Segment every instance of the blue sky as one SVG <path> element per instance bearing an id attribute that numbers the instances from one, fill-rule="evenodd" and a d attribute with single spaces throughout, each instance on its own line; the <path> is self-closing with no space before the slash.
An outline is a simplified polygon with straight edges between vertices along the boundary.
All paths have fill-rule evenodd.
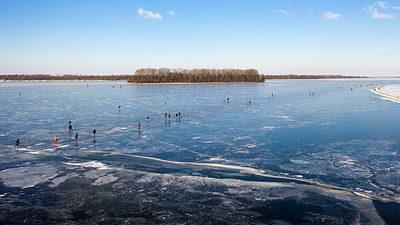
<path id="1" fill-rule="evenodd" d="M 149 67 L 188 68 L 254 68 L 265 74 L 334 74 L 375 76 L 379 75 L 394 76 L 400 75 L 400 0 L 382 1 L 358 0 L 240 0 L 202 1 L 182 0 L 178 1 L 158 0 L 140 0 L 80 1 L 68 0 L 44 1 L 0 0 L 0 74 L 32 74 L 36 73 L 57 74 L 132 74 L 136 69 Z"/>

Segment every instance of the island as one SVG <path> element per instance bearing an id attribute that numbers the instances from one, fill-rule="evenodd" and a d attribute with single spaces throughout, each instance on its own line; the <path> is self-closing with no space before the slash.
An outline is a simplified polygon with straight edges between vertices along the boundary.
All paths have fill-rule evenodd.
<path id="1" fill-rule="evenodd" d="M 253 69 L 248 69 L 244 70 L 238 69 L 194 69 L 190 70 L 182 69 L 173 69 L 171 70 L 167 68 L 156 69 L 150 68 L 136 70 L 135 75 L 130 77 L 127 83 L 208 83 L 231 82 L 263 82 L 264 80 L 263 76 L 259 74 L 257 70 Z"/>

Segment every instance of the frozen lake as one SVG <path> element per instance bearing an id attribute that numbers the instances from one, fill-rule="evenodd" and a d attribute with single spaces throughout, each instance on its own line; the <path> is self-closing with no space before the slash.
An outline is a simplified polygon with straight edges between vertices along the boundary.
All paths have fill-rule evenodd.
<path id="1" fill-rule="evenodd" d="M 128 84 L 121 82 L 0 82 L 0 203 L 7 212 L 0 215 L 0 221 L 11 223 L 31 222 L 52 223 L 60 222 L 77 223 L 184 223 L 298 223 L 379 224 L 399 222 L 400 203 L 400 103 L 385 100 L 370 90 L 380 86 L 400 84 L 400 80 L 348 79 L 342 80 L 279 80 L 260 83 L 225 84 Z M 72 121 L 73 132 L 68 132 L 68 121 Z M 17 139 L 21 142 L 20 148 L 13 148 Z M 72 140 L 78 131 L 79 137 L 77 143 Z M 97 130 L 95 142 L 92 135 L 93 128 Z M 57 134 L 59 139 L 55 146 L 54 139 Z"/>

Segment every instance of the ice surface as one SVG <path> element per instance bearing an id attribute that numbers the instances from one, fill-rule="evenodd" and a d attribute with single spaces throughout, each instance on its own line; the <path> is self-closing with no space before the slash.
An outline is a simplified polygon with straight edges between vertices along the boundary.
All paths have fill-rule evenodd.
<path id="1" fill-rule="evenodd" d="M 372 87 L 384 86 L 382 91 L 391 85 L 399 85 L 400 80 L 305 80 L 301 81 L 280 81 L 252 84 L 129 85 L 121 89 L 110 88 L 111 82 L 94 83 L 88 87 L 80 82 L 2 83 L 0 122 L 0 175 L 5 194 L 23 187 L 33 187 L 39 195 L 44 187 L 54 192 L 63 189 L 77 202 L 92 198 L 94 192 L 110 201 L 106 211 L 123 211 L 113 204 L 119 194 L 133 198 L 138 195 L 147 201 L 133 200 L 137 205 L 127 207 L 142 209 L 156 207 L 159 211 L 145 212 L 139 216 L 154 215 L 158 218 L 169 218 L 162 201 L 170 196 L 180 200 L 170 213 L 176 216 L 184 206 L 208 209 L 210 213 L 215 211 L 214 205 L 228 210 L 213 214 L 216 218 L 221 213 L 240 211 L 242 206 L 249 212 L 255 212 L 249 205 L 260 207 L 287 198 L 295 198 L 298 203 L 308 203 L 313 199 L 325 199 L 321 196 L 334 196 L 334 190 L 346 191 L 335 199 L 347 201 L 347 194 L 356 199 L 377 198 L 400 199 L 399 162 L 400 125 L 397 120 L 400 110 L 398 105 L 382 101 L 369 91 Z M 321 195 L 310 197 L 305 189 L 293 184 L 302 182 L 319 191 Z M 251 216 L 266 215 L 269 211 L 259 210 Z M 68 120 L 72 121 L 74 132 L 68 133 Z M 10 194 L 1 198 L 14 200 L 19 197 Z M 358 209 L 369 208 L 372 204 L 370 200 Z M 20 148 L 14 149 L 16 138 L 21 140 Z M 79 139 L 77 143 L 73 141 L 74 134 L 79 131 Z M 272 93 L 278 94 L 274 99 L 263 98 Z M 172 119 L 164 119 L 164 113 L 172 113 Z M 55 134 L 59 136 L 59 146 L 54 145 Z M 275 181 L 276 187 L 264 187 L 272 184 L 264 180 Z M 327 218 L 331 215 L 320 213 L 317 218 Z M 174 118 L 176 112 L 183 113 L 180 119 Z M 220 101 L 230 95 L 230 103 Z M 139 120 L 143 124 L 139 132 L 137 125 Z M 19 182 L 16 174 L 25 174 Z M 329 208 L 327 202 L 317 206 Z M 95 141 L 92 133 L 93 129 L 97 130 Z M 249 99 L 254 103 L 249 107 L 246 103 Z M 92 214 L 93 223 L 100 222 Z M 92 206 L 96 201 L 83 203 Z M 252 181 L 263 180 L 253 186 Z M 239 185 L 227 184 L 223 181 L 235 183 Z M 151 118 L 146 124 L 146 116 Z M 166 220 L 155 221 L 162 224 Z M 43 169 L 48 164 L 50 169 Z M 33 169 L 16 169 L 26 167 Z M 120 168 L 133 169 L 128 171 Z M 115 188 L 121 191 L 109 190 Z"/>

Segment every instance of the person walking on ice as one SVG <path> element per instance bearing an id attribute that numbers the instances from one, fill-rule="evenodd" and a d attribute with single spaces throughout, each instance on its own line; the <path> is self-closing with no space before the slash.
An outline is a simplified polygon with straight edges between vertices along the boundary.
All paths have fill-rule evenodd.
<path id="1" fill-rule="evenodd" d="M 74 140 L 76 143 L 77 145 L 78 139 L 78 133 L 76 133 Z"/>
<path id="2" fill-rule="evenodd" d="M 93 136 L 94 134 L 93 139 L 94 144 L 96 141 L 95 139 L 96 129 L 93 130 Z"/>
<path id="3" fill-rule="evenodd" d="M 18 148 L 20 145 L 20 140 L 18 138 L 15 145 L 15 148 Z"/>
<path id="4" fill-rule="evenodd" d="M 69 123 L 69 132 L 71 136 L 71 132 L 73 131 L 72 125 L 70 120 Z"/>

